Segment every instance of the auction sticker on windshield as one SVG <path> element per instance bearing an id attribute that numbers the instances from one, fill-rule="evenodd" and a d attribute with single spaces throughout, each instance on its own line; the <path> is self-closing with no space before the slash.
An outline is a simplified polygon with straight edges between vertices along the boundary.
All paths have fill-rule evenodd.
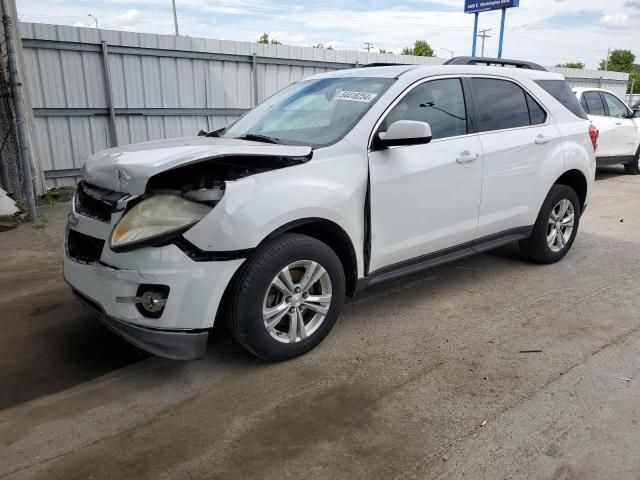
<path id="1" fill-rule="evenodd" d="M 378 95 L 372 93 L 356 91 L 342 91 L 336 100 L 352 101 L 369 103 Z"/>

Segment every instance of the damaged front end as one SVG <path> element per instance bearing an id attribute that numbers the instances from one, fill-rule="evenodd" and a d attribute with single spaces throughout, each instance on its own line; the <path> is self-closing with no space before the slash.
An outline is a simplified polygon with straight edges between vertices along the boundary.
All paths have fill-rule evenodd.
<path id="1" fill-rule="evenodd" d="M 192 259 L 199 260 L 207 257 L 189 245 L 181 235 L 204 218 L 223 198 L 228 184 L 258 174 L 306 163 L 313 155 L 309 147 L 277 145 L 257 145 L 253 142 L 235 140 L 222 143 L 221 139 L 209 138 L 204 142 L 200 138 L 178 141 L 168 141 L 146 144 L 144 151 L 137 145 L 105 152 L 98 157 L 92 157 L 85 166 L 85 180 L 79 184 L 74 201 L 77 212 L 114 226 L 107 241 L 113 252 L 125 252 L 147 246 L 157 247 L 177 243 Z M 150 151 L 157 154 L 154 158 L 150 158 Z"/>

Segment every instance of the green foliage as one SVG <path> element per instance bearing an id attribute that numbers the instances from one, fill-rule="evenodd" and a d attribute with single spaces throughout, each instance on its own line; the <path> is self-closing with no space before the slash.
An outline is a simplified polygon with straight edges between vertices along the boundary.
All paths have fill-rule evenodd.
<path id="1" fill-rule="evenodd" d="M 435 56 L 433 49 L 427 41 L 423 40 L 415 40 L 413 48 L 405 47 L 402 52 L 403 55 L 409 55 L 420 56 L 431 57 Z"/>
<path id="2" fill-rule="evenodd" d="M 379 53 L 389 53 L 385 50 L 387 49 L 379 49 Z"/>
<path id="3" fill-rule="evenodd" d="M 258 39 L 257 43 L 264 44 L 280 45 L 283 44 L 279 41 L 275 39 L 270 39 L 268 33 L 265 33 Z"/>
<path id="4" fill-rule="evenodd" d="M 634 85 L 633 92 L 630 91 L 631 89 L 631 85 L 629 85 L 629 91 L 628 93 L 632 93 L 636 94 L 640 93 L 640 64 L 634 64 L 633 69 L 630 73 L 630 80 L 634 81 Z"/>
<path id="5" fill-rule="evenodd" d="M 38 197 L 37 202 L 38 205 L 53 205 L 59 203 L 65 203 L 70 201 L 73 197 L 74 191 L 74 187 L 59 187 L 50 189 L 42 196 Z"/>
<path id="6" fill-rule="evenodd" d="M 561 68 L 565 68 L 584 69 L 586 65 L 582 62 L 566 62 L 568 63 L 558 64 L 555 66 Z"/>
<path id="7" fill-rule="evenodd" d="M 325 47 L 322 43 L 318 43 L 318 44 L 312 46 L 312 48 L 318 48 L 322 49 L 333 50 L 333 47 L 331 46 Z"/>
<path id="8" fill-rule="evenodd" d="M 635 55 L 629 50 L 622 50 L 618 49 L 612 51 L 610 54 L 608 63 L 607 59 L 603 59 L 600 63 L 599 69 L 620 72 L 630 73 L 634 70 Z"/>
<path id="9" fill-rule="evenodd" d="M 605 68 L 610 71 L 629 73 L 630 77 L 630 81 L 634 81 L 634 91 L 631 92 L 631 85 L 629 85 L 628 93 L 636 93 L 640 93 L 640 64 L 635 64 L 636 56 L 629 50 L 622 50 L 618 49 L 612 51 L 610 55 L 608 65 L 606 59 L 603 59 L 600 63 L 599 70 L 605 70 Z"/>

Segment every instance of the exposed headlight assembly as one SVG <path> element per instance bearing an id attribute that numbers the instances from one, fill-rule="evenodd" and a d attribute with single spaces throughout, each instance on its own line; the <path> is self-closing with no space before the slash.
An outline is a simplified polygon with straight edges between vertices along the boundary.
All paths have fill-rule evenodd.
<path id="1" fill-rule="evenodd" d="M 122 251 L 139 246 L 160 242 L 187 229 L 199 221 L 211 211 L 212 207 L 187 200 L 179 196 L 162 194 L 150 197 L 137 204 L 123 216 L 114 229 L 110 238 L 110 245 L 113 250 Z"/>

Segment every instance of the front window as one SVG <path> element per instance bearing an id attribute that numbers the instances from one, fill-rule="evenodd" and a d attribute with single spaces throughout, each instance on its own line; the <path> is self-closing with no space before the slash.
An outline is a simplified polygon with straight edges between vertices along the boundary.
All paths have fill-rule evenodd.
<path id="1" fill-rule="evenodd" d="M 626 107 L 619 99 L 608 93 L 604 92 L 602 94 L 607 105 L 610 117 L 620 118 L 624 118 L 628 117 L 629 113 Z"/>
<path id="2" fill-rule="evenodd" d="M 239 138 L 285 144 L 310 146 L 315 148 L 332 144 L 347 134 L 381 96 L 392 83 L 393 79 L 344 77 L 302 81 L 294 84 L 273 96 L 245 115 L 225 130 L 222 136 L 229 138 Z"/>
<path id="3" fill-rule="evenodd" d="M 434 140 L 467 134 L 467 124 L 464 94 L 460 79 L 443 79 L 429 81 L 416 87 L 405 96 L 391 111 L 381 126 L 381 131 L 386 131 L 391 124 L 400 120 L 411 120 L 429 123 L 431 128 Z"/>

